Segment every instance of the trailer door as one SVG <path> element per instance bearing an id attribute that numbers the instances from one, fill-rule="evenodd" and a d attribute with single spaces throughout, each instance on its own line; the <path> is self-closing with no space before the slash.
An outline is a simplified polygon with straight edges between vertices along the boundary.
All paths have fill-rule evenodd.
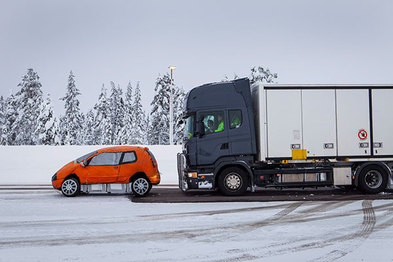
<path id="1" fill-rule="evenodd" d="M 372 105 L 373 125 L 373 129 L 374 155 L 393 155 L 393 123 L 391 119 L 393 115 L 393 89 L 376 89 L 372 91 Z"/>
<path id="2" fill-rule="evenodd" d="M 292 149 L 302 149 L 302 137 L 301 114 L 301 90 L 267 90 L 266 97 L 267 133 L 267 154 L 268 158 L 292 158 Z"/>
<path id="3" fill-rule="evenodd" d="M 336 125 L 335 94 L 335 90 L 328 90 L 315 89 L 311 90 L 302 90 L 303 137 L 303 148 L 307 150 L 307 158 L 318 157 L 335 157 L 337 148 L 336 141 Z"/>
<path id="4" fill-rule="evenodd" d="M 370 126 L 369 103 L 369 98 L 368 89 L 337 89 L 336 92 L 337 116 L 337 132 L 338 156 L 344 157 L 363 156 L 370 156 Z"/>

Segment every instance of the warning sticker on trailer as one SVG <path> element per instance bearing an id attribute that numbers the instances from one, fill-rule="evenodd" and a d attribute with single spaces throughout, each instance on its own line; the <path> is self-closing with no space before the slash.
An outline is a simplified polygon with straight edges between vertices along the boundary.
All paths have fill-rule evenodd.
<path id="1" fill-rule="evenodd" d="M 360 140 L 366 140 L 368 135 L 366 131 L 367 130 L 362 129 L 360 131 L 359 129 L 358 136 Z"/>

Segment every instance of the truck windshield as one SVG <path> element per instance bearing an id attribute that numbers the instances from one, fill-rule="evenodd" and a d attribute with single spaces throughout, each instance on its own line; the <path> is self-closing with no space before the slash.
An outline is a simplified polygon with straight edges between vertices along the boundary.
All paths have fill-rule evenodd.
<path id="1" fill-rule="evenodd" d="M 185 120 L 185 138 L 189 139 L 190 138 L 193 136 L 194 132 L 194 116 L 192 115 L 190 116 L 188 116 Z"/>

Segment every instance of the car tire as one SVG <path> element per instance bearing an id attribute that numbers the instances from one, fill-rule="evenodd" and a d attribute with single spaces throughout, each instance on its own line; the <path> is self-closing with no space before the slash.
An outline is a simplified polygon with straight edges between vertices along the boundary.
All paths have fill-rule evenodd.
<path id="1" fill-rule="evenodd" d="M 135 179 L 134 179 L 131 186 L 134 196 L 138 197 L 142 197 L 147 195 L 150 191 L 152 187 L 152 186 L 149 180 L 143 177 L 139 177 Z"/>
<path id="2" fill-rule="evenodd" d="M 358 182 L 359 188 L 362 192 L 370 194 L 376 194 L 381 192 L 386 188 L 388 181 L 388 175 L 386 171 L 381 167 L 377 165 L 371 165 L 364 167 L 361 171 L 359 175 Z"/>
<path id="3" fill-rule="evenodd" d="M 220 174 L 218 178 L 218 188 L 221 193 L 225 195 L 232 196 L 236 196 L 243 195 L 246 191 L 249 185 L 249 179 L 248 175 L 244 170 L 237 167 L 230 167 L 232 168 L 227 168 L 223 170 Z"/>
<path id="4" fill-rule="evenodd" d="M 61 186 L 61 191 L 65 197 L 74 197 L 80 194 L 80 182 L 75 178 L 66 178 L 63 182 Z"/>

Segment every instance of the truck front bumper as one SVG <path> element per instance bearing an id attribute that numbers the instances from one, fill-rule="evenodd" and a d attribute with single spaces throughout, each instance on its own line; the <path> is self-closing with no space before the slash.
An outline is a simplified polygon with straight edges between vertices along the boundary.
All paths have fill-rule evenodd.
<path id="1" fill-rule="evenodd" d="M 177 156 L 178 173 L 178 177 L 179 187 L 184 192 L 190 189 L 214 189 L 214 173 L 206 173 L 202 174 L 195 171 L 188 170 L 186 164 L 186 159 L 184 154 L 179 153 Z"/>

